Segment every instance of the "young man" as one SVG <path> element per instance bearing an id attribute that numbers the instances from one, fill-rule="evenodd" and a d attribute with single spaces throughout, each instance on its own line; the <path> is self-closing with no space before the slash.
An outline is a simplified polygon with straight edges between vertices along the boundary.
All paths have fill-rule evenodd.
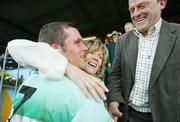
<path id="1" fill-rule="evenodd" d="M 180 79 L 179 75 L 180 71 L 180 57 L 179 53 L 180 49 L 179 47 L 180 43 L 180 24 L 169 23 L 161 19 L 161 15 L 162 11 L 166 6 L 167 0 L 129 0 L 129 9 L 132 21 L 135 26 L 135 30 L 129 33 L 122 35 L 117 43 L 116 54 L 113 65 L 111 74 L 109 80 L 109 87 L 110 91 L 109 96 L 109 108 L 115 120 L 119 117 L 119 119 L 123 119 L 127 122 L 128 118 L 132 122 L 175 122 L 180 121 L 180 99 L 176 96 L 180 96 Z"/>
<path id="2" fill-rule="evenodd" d="M 40 63 L 33 62 L 33 60 L 29 60 L 28 64 L 34 64 L 33 66 L 40 68 L 40 74 L 38 73 L 33 74 L 32 76 L 25 81 L 19 90 L 17 95 L 14 101 L 14 114 L 11 119 L 14 121 L 25 121 L 23 122 L 32 121 L 55 121 L 63 122 L 94 121 L 107 121 L 107 122 L 112 120 L 105 108 L 102 100 L 98 103 L 91 99 L 87 99 L 83 94 L 81 90 L 67 77 L 63 76 L 63 73 L 67 64 L 66 60 L 60 53 L 64 55 L 68 60 L 72 64 L 82 69 L 84 68 L 84 60 L 85 52 L 87 48 L 82 42 L 82 38 L 80 34 L 76 28 L 69 23 L 54 22 L 43 26 L 40 32 L 38 41 L 49 43 L 48 44 L 40 43 L 41 47 L 38 46 L 39 50 L 44 51 L 44 54 L 40 54 L 42 58 L 47 55 L 49 56 L 49 60 L 40 60 L 42 61 L 41 65 Z M 13 44 L 10 42 L 8 45 L 8 49 L 11 55 L 18 61 L 17 56 L 15 52 L 13 52 Z M 53 74 L 57 74 L 62 71 L 61 76 L 55 76 L 54 80 L 48 80 L 52 78 Z M 84 110 L 88 110 L 90 113 L 81 115 Z M 18 40 L 14 43 L 18 44 L 18 42 L 24 41 L 26 44 L 26 40 Z M 93 112 L 94 108 L 98 108 L 98 112 Z M 49 48 L 49 44 L 55 49 Z M 34 51 L 38 48 L 34 47 Z M 60 81 L 58 77 L 62 77 Z M 19 43 L 19 46 L 21 46 L 22 43 Z M 34 57 L 32 53 L 30 56 Z M 43 67 L 46 65 L 47 63 L 47 67 Z M 48 59 L 47 57 L 43 59 Z M 61 62 L 62 66 L 59 62 Z"/>

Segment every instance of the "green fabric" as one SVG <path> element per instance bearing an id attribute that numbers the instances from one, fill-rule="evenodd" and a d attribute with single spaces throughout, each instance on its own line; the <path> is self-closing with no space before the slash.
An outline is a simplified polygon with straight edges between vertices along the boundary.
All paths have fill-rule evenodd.
<path id="1" fill-rule="evenodd" d="M 87 99 L 77 85 L 76 85 L 70 80 L 66 77 L 65 77 L 60 81 L 52 81 L 44 79 L 39 78 L 39 74 L 34 74 L 34 75 L 30 77 L 27 81 L 23 83 L 23 85 L 30 86 L 38 89 L 36 91 L 32 96 L 29 100 L 28 100 L 20 107 L 16 113 L 16 115 L 19 115 L 30 118 L 30 119 L 39 121 L 48 122 L 71 122 L 73 118 L 75 118 L 72 122 L 80 122 L 84 120 L 83 116 L 86 115 L 86 122 L 101 122 L 101 121 L 98 120 L 102 120 L 102 122 L 109 122 L 111 118 L 109 114 L 105 108 L 103 102 L 99 103 L 95 102 L 92 98 L 91 100 Z M 24 95 L 18 92 L 13 103 L 15 109 L 19 104 L 21 101 Z M 93 112 L 97 107 L 98 109 L 98 115 Z M 91 111 L 90 113 L 86 113 L 81 111 Z M 75 115 L 79 115 L 77 116 L 75 117 Z M 76 114 L 79 113 L 81 114 Z"/>
<path id="2" fill-rule="evenodd" d="M 37 88 L 37 90 L 29 100 L 23 104 L 23 105 L 16 113 L 16 114 L 25 116 L 31 118 L 32 118 L 38 121 L 51 122 L 70 122 L 77 112 L 83 105 L 85 102 L 85 98 L 78 87 L 71 81 L 68 78 L 64 77 L 62 81 L 51 81 L 43 79 L 43 80 L 38 77 L 38 75 L 36 75 L 27 80 L 24 84 L 25 85 Z M 14 105 L 14 109 L 20 103 L 23 97 L 23 94 L 19 93 L 18 93 L 13 103 Z M 74 92 L 74 91 L 78 91 L 79 92 Z"/>
<path id="3" fill-rule="evenodd" d="M 105 71 L 109 73 L 107 74 L 110 74 L 112 70 L 112 68 L 108 67 L 108 64 L 106 64 L 105 67 Z"/>

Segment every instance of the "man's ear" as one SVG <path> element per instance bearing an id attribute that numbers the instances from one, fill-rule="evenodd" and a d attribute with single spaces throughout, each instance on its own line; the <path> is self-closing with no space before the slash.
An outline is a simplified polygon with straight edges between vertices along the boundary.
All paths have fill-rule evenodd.
<path id="1" fill-rule="evenodd" d="M 63 52 L 62 48 L 59 44 L 55 43 L 54 43 L 50 46 L 55 49 L 59 49 L 61 53 L 62 52 Z"/>
<path id="2" fill-rule="evenodd" d="M 160 2 L 161 10 L 162 10 L 166 7 L 167 1 L 168 0 L 160 0 Z"/>

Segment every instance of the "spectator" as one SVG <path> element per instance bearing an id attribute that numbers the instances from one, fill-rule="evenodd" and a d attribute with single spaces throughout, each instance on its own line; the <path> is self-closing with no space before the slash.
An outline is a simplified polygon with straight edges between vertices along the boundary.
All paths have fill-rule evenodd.
<path id="1" fill-rule="evenodd" d="M 131 22 L 127 22 L 124 26 L 125 33 L 130 31 L 134 29 L 134 24 Z"/>
<path id="2" fill-rule="evenodd" d="M 108 60 L 106 65 L 105 78 L 105 83 L 107 86 L 108 82 L 108 76 L 111 71 L 112 64 L 114 59 L 114 54 L 115 50 L 116 42 L 119 36 L 119 33 L 116 31 L 112 31 L 111 38 L 112 41 L 108 44 L 106 44 L 107 50 L 108 48 L 109 55 Z"/>

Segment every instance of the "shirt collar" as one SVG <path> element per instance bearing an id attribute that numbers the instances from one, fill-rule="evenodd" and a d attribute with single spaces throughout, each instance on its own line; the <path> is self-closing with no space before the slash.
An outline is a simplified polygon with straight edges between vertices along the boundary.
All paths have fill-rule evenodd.
<path id="1" fill-rule="evenodd" d="M 148 35 L 150 35 L 154 33 L 159 34 L 162 23 L 162 18 L 160 18 L 160 20 L 153 26 L 148 30 Z M 138 38 L 139 36 L 143 36 L 135 27 L 134 32 L 136 36 L 137 34 Z"/>

